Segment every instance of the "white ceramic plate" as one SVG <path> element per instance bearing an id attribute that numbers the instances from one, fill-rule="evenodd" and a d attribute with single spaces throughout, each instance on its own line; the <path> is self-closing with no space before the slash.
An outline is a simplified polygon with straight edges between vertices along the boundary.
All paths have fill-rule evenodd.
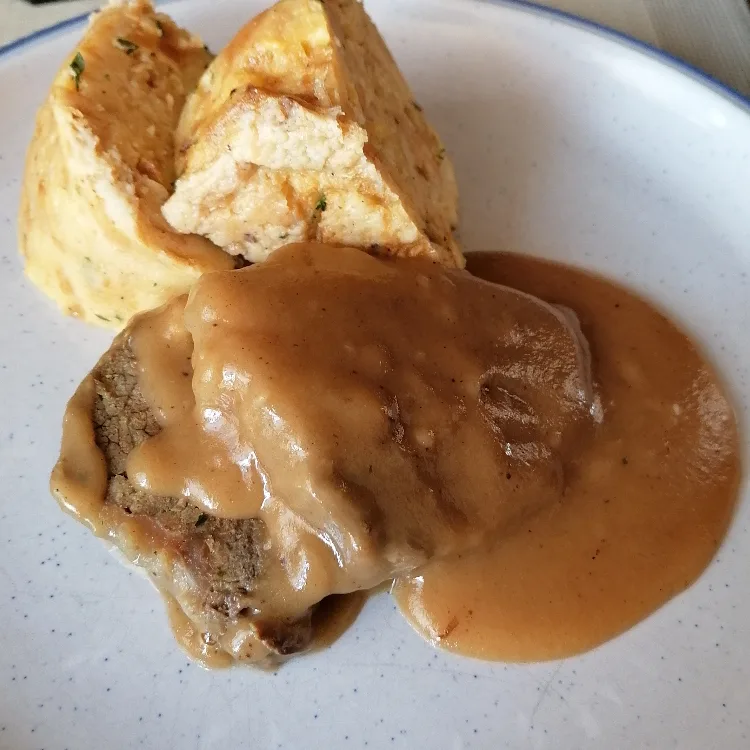
<path id="1" fill-rule="evenodd" d="M 81 23 L 5 51 L 0 62 L 0 519 L 0 748 L 52 750 L 102 748 L 393 748 L 750 748 L 750 547 L 747 491 L 719 557 L 695 586 L 627 634 L 583 657 L 531 666 L 489 664 L 436 652 L 412 633 L 386 594 L 371 601 L 355 626 L 329 651 L 298 659 L 271 676 L 242 669 L 211 673 L 189 663 L 173 642 L 159 598 L 143 580 L 121 567 L 95 538 L 59 511 L 47 491 L 48 474 L 56 456 L 63 408 L 74 387 L 108 345 L 108 334 L 64 317 L 24 279 L 16 251 L 15 218 L 25 150 L 35 114 L 56 68 L 81 34 Z M 593 268 L 648 295 L 696 336 L 721 368 L 747 428 L 750 380 L 750 107 L 673 63 L 603 30 L 533 7 L 454 0 L 371 0 L 370 9 L 455 162 L 462 193 L 462 234 L 467 249 L 502 248 L 545 256 Z M 194 0 L 169 6 L 175 17 L 219 48 L 262 5 L 256 0 Z"/>

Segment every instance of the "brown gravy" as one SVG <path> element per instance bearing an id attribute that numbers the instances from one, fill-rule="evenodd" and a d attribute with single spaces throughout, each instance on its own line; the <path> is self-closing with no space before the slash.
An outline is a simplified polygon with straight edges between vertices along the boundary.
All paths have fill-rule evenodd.
<path id="1" fill-rule="evenodd" d="M 207 643 L 204 635 L 196 625 L 191 621 L 175 598 L 162 592 L 172 633 L 179 645 L 187 655 L 206 669 L 220 669 L 232 666 L 233 660 L 230 654 Z"/>
<path id="2" fill-rule="evenodd" d="M 332 645 L 343 635 L 356 620 L 363 608 L 371 592 L 357 591 L 343 595 L 332 595 L 324 599 L 317 605 L 312 614 L 314 637 L 313 650 L 322 650 Z"/>
<path id="3" fill-rule="evenodd" d="M 563 461 L 592 423 L 593 394 L 586 347 L 576 326 L 563 312 L 516 290 L 503 289 L 433 263 L 378 260 L 358 250 L 312 245 L 287 246 L 264 263 L 245 270 L 204 276 L 195 286 L 186 305 L 176 304 L 131 323 L 130 340 L 141 368 L 140 383 L 164 429 L 131 452 L 126 466 L 130 482 L 151 494 L 186 497 L 212 515 L 233 518 L 260 517 L 268 529 L 280 575 L 262 583 L 264 613 L 294 617 L 328 595 L 370 588 L 436 556 L 474 547 L 493 530 L 560 496 Z"/>
<path id="4" fill-rule="evenodd" d="M 381 262 L 358 251 L 297 245 L 246 271 L 206 275 L 189 296 L 134 319 L 124 333 L 140 367 L 138 382 L 162 429 L 128 454 L 127 475 L 133 485 L 154 495 L 182 496 L 215 517 L 260 517 L 267 529 L 263 574 L 252 580 L 252 610 L 267 620 L 300 616 L 313 606 L 317 647 L 333 642 L 354 619 L 368 589 L 396 576 L 393 592 L 408 619 L 432 644 L 481 658 L 521 661 L 558 658 L 590 649 L 633 625 L 694 581 L 712 558 L 730 521 L 739 479 L 738 436 L 732 410 L 713 371 L 683 333 L 645 302 L 596 276 L 531 258 L 491 253 L 469 256 L 470 272 L 506 287 L 495 287 L 461 272 L 405 260 Z M 105 501 L 109 477 L 91 425 L 95 382 L 89 376 L 68 405 L 60 460 L 52 475 L 52 488 L 62 505 L 99 534 L 114 540 L 130 560 L 155 565 L 174 545 Z M 162 565 L 158 584 L 168 599 L 174 632 L 184 649 L 208 667 L 246 658 L 247 622 L 210 620 L 171 563 Z"/>
<path id="5" fill-rule="evenodd" d="M 344 595 L 333 595 L 324 599 L 317 605 L 312 614 L 313 640 L 310 651 L 318 651 L 330 647 L 343 635 L 356 620 L 368 598 L 368 592 L 358 591 Z M 183 609 L 173 596 L 162 592 L 172 633 L 179 645 L 188 656 L 206 669 L 223 669 L 231 666 L 235 663 L 232 655 L 207 641 L 205 635 L 185 613 Z M 272 660 L 267 665 L 263 663 L 255 664 L 261 668 L 272 669 L 279 665 Z"/>
<path id="6" fill-rule="evenodd" d="M 712 560 L 732 516 L 740 476 L 738 434 L 732 408 L 713 369 L 680 330 L 643 300 L 605 280 L 575 269 L 514 254 L 478 253 L 469 256 L 468 269 L 480 277 L 516 288 L 576 311 L 589 342 L 605 419 L 567 467 L 564 497 L 485 550 L 428 564 L 416 574 L 395 580 L 393 591 L 400 607 L 414 628 L 432 643 L 452 651 L 491 660 L 524 661 L 555 659 L 586 651 L 628 629 L 692 583 Z"/>

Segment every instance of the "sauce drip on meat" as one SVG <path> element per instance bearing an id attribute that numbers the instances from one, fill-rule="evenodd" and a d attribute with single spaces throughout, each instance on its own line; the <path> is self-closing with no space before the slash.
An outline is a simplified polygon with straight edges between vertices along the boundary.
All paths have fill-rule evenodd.
<path id="1" fill-rule="evenodd" d="M 531 297 L 425 261 L 379 260 L 356 250 L 301 244 L 284 249 L 263 264 L 240 271 L 202 277 L 182 313 L 177 304 L 133 323 L 130 341 L 141 368 L 142 388 L 164 428 L 133 451 L 128 460 L 128 477 L 140 489 L 157 494 L 182 495 L 214 515 L 228 518 L 261 517 L 282 567 L 259 588 L 259 612 L 287 616 L 298 614 L 328 595 L 369 588 L 435 557 L 476 546 L 491 532 L 560 497 L 563 461 L 592 423 L 592 394 L 586 345 L 569 314 Z M 188 355 L 191 361 L 191 391 L 185 388 Z"/>
<path id="2" fill-rule="evenodd" d="M 505 534 L 482 550 L 429 563 L 416 574 L 397 579 L 393 590 L 400 607 L 415 629 L 431 642 L 449 650 L 486 659 L 521 661 L 555 659 L 588 650 L 628 629 L 693 582 L 713 558 L 731 519 L 740 477 L 738 434 L 732 409 L 716 374 L 686 335 L 646 302 L 601 278 L 568 267 L 516 255 L 486 253 L 469 255 L 468 270 L 481 277 L 517 288 L 576 311 L 592 351 L 593 371 L 603 410 L 603 420 L 565 469 L 565 488 L 561 502 L 548 505 L 511 535 Z"/>
<path id="3" fill-rule="evenodd" d="M 469 257 L 469 273 L 418 260 L 373 258 L 357 250 L 308 244 L 286 247 L 258 266 L 203 276 L 189 295 L 133 320 L 114 344 L 133 352 L 141 395 L 151 419 L 148 435 L 130 449 L 116 479 L 147 497 L 170 497 L 196 519 L 186 538 L 151 519 L 108 502 L 112 481 L 91 421 L 98 386 L 88 377 L 70 403 L 52 486 L 61 503 L 97 533 L 114 539 L 132 561 L 167 558 L 156 583 L 173 603 L 170 614 L 182 644 L 204 662 L 216 665 L 252 652 L 253 626 L 285 654 L 295 652 L 282 626 L 311 617 L 320 641 L 333 640 L 362 601 L 334 596 L 373 588 L 396 576 L 393 590 L 404 613 L 419 632 L 438 646 L 483 658 L 521 661 L 556 658 L 586 650 L 630 627 L 691 583 L 712 559 L 730 520 L 739 480 L 738 437 L 732 409 L 715 374 L 685 335 L 644 301 L 608 282 L 580 271 L 520 256 L 479 253 Z M 212 541 L 192 532 L 207 521 L 252 524 L 257 558 L 237 600 L 220 617 L 204 604 L 206 590 L 192 585 Z"/>

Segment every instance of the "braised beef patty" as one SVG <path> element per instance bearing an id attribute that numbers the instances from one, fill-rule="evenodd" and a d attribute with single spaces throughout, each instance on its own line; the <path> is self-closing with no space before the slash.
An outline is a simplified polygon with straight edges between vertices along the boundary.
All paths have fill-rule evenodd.
<path id="1" fill-rule="evenodd" d="M 61 505 L 149 573 L 160 590 L 180 606 L 171 608 L 178 640 L 199 652 L 257 663 L 306 648 L 312 639 L 311 611 L 328 596 L 371 589 L 430 562 L 468 552 L 511 530 L 537 510 L 563 500 L 566 461 L 591 431 L 594 404 L 587 349 L 574 319 L 538 299 L 421 261 L 382 261 L 354 249 L 302 244 L 285 247 L 266 262 L 244 270 L 204 276 L 189 294 L 133 319 L 73 397 L 66 412 L 60 459 L 52 474 L 52 488 Z"/>
<path id="2" fill-rule="evenodd" d="M 128 479 L 125 466 L 129 453 L 142 442 L 161 430 L 143 395 L 138 382 L 138 365 L 127 338 L 119 337 L 111 348 L 101 359 L 92 373 L 95 387 L 93 418 L 95 439 L 106 460 L 108 478 L 105 503 L 120 508 L 133 518 L 156 526 L 193 576 L 203 599 L 203 606 L 231 620 L 247 619 L 265 646 L 280 655 L 296 653 L 308 647 L 312 639 L 311 613 L 293 621 L 256 621 L 246 603 L 268 561 L 264 558 L 263 545 L 266 534 L 265 524 L 259 519 L 223 519 L 208 515 L 186 498 L 150 494 L 134 487 Z"/>

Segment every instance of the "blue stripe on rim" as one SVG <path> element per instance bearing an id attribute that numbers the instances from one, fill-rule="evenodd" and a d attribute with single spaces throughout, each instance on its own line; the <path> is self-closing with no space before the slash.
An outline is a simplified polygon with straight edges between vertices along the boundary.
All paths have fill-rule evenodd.
<path id="1" fill-rule="evenodd" d="M 684 75 L 727 99 L 750 115 L 750 99 L 710 75 L 679 58 L 650 44 L 585 18 L 558 9 L 538 5 L 530 0 L 479 0 L 487 3 L 514 6 L 524 11 L 549 18 L 583 30 L 627 47 L 660 63 Z M 66 20 L 32 33 L 0 47 L 0 57 L 37 42 L 42 39 L 83 23 L 90 14 L 86 13 Z"/>
<path id="2" fill-rule="evenodd" d="M 89 13 L 85 13 L 62 21 L 17 39 L 0 47 L 0 56 L 6 55 L 16 50 L 29 45 L 49 36 L 82 23 L 88 18 Z"/>
<path id="3" fill-rule="evenodd" d="M 539 15 L 545 15 L 599 36 L 607 38 L 665 65 L 722 95 L 750 114 L 750 99 L 721 81 L 701 69 L 670 53 L 629 35 L 593 21 L 562 10 L 539 5 L 529 0 L 479 0 L 485 2 L 514 6 Z"/>

